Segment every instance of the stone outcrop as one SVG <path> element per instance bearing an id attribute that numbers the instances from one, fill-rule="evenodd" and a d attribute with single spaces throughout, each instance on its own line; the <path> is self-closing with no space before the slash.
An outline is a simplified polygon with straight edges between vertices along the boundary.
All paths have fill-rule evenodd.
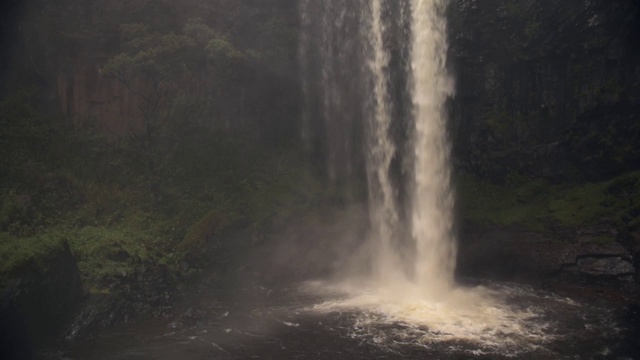
<path id="1" fill-rule="evenodd" d="M 637 259 L 628 248 L 617 242 L 608 243 L 582 242 L 570 238 L 558 239 L 549 234 L 538 233 L 517 228 L 481 227 L 468 227 L 462 232 L 458 260 L 458 275 L 511 281 L 538 282 L 551 279 L 560 280 L 564 279 L 569 283 L 598 283 L 620 288 L 626 291 L 634 292 L 638 291 L 638 283 L 634 280 L 638 276 Z M 581 237 L 580 231 L 576 230 L 574 236 Z"/>
<path id="2" fill-rule="evenodd" d="M 579 256 L 574 264 L 565 264 L 562 269 L 563 271 L 567 271 L 599 276 L 615 276 L 619 277 L 628 275 L 632 276 L 637 272 L 632 262 L 630 257 L 626 257 L 613 255 L 588 254 Z"/>
<path id="3" fill-rule="evenodd" d="M 452 133 L 457 166 L 474 173 L 497 181 L 512 173 L 540 176 L 558 180 L 575 179 L 599 180 L 626 171 L 637 169 L 640 162 L 638 114 L 637 100 L 640 95 L 640 53 L 636 45 L 638 36 L 640 7 L 636 1 L 566 1 L 555 3 L 536 0 L 456 0 L 451 2 L 449 19 L 451 67 L 456 78 L 457 94 L 451 105 Z"/>
<path id="4" fill-rule="evenodd" d="M 2 301 L 0 305 L 0 359 L 31 359 L 36 350 L 53 339 L 71 317 L 82 296 L 82 290 L 79 271 L 75 260 L 66 241 L 62 241 L 60 246 L 48 253 L 45 258 L 29 260 L 13 272 L 13 276 L 9 278 L 2 292 Z"/>
<path id="5" fill-rule="evenodd" d="M 58 74 L 57 83 L 57 96 L 60 108 L 63 114 L 78 121 L 85 119 L 91 119 L 100 129 L 108 134 L 117 135 L 126 135 L 132 132 L 135 133 L 141 130 L 144 123 L 144 118 L 141 110 L 144 105 L 141 97 L 116 78 L 103 76 L 100 69 L 106 61 L 106 57 L 102 58 L 97 54 L 77 56 L 69 60 L 65 71 Z M 137 77 L 131 85 L 134 90 L 143 94 L 149 91 L 150 86 L 144 79 Z"/>

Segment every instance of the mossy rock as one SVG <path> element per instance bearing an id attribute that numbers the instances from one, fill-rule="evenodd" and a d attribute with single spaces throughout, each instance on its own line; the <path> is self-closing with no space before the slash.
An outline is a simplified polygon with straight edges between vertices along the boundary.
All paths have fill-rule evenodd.
<path id="1" fill-rule="evenodd" d="M 53 338 L 71 318 L 82 297 L 82 290 L 79 269 L 66 239 L 53 236 L 42 236 L 22 239 L 10 238 L 3 234 L 0 238 L 0 294 L 2 298 L 0 307 L 0 358 L 32 358 L 30 352 Z"/>
<path id="2" fill-rule="evenodd" d="M 178 245 L 177 250 L 188 255 L 193 255 L 206 248 L 212 245 L 211 243 L 215 236 L 221 233 L 230 226 L 231 222 L 228 216 L 218 210 L 210 210 L 197 222 L 191 226 L 189 228 L 181 243 Z"/>
<path id="3" fill-rule="evenodd" d="M 57 254 L 66 252 L 69 248 L 68 240 L 58 237 L 45 235 L 26 238 L 17 238 L 4 233 L 0 235 L 0 289 L 4 288 L 5 283 L 7 279 L 18 274 L 27 273 L 33 271 L 46 272 L 48 267 L 48 260 Z"/>
<path id="4" fill-rule="evenodd" d="M 613 224 L 621 230 L 636 230 L 640 211 L 636 208 L 640 202 L 640 172 L 631 172 L 607 181 L 572 184 L 553 184 L 541 179 L 519 179 L 507 185 L 499 185 L 467 176 L 461 176 L 458 183 L 458 189 L 462 215 L 464 219 L 473 223 L 503 226 L 519 226 L 531 230 L 545 232 L 553 232 L 559 228 L 580 228 L 591 224 L 604 223 Z M 611 237 L 597 239 L 599 243 L 616 240 Z"/>

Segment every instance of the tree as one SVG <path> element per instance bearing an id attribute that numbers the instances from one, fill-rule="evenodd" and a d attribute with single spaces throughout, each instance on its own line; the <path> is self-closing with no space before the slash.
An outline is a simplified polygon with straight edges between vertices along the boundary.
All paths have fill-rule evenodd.
<path id="1" fill-rule="evenodd" d="M 216 94 L 232 81 L 233 75 L 239 73 L 243 65 L 252 59 L 251 53 L 241 51 L 224 36 L 215 31 L 198 18 L 188 20 L 179 33 L 173 32 L 160 33 L 141 23 L 127 24 L 121 26 L 121 47 L 123 51 L 110 59 L 101 69 L 102 75 L 114 77 L 124 84 L 131 92 L 141 100 L 141 113 L 144 123 L 142 132 L 131 131 L 131 135 L 147 143 L 173 118 L 197 117 L 199 113 L 207 112 Z"/>
<path id="2" fill-rule="evenodd" d="M 184 54 L 189 52 L 195 45 L 194 40 L 186 36 L 172 33 L 162 34 L 152 31 L 145 24 L 127 24 L 121 26 L 123 52 L 113 57 L 101 70 L 102 74 L 115 77 L 121 82 L 136 96 L 140 98 L 142 104 L 140 109 L 144 120 L 144 140 L 149 141 L 159 128 L 168 121 L 173 99 L 178 89 L 177 84 L 190 73 Z"/>

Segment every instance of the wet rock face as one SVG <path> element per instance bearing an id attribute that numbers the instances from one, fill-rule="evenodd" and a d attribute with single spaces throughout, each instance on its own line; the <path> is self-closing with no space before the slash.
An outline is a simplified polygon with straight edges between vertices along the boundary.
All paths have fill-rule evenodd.
<path id="1" fill-rule="evenodd" d="M 462 232 L 458 258 L 458 275 L 513 281 L 536 282 L 550 280 L 576 284 L 595 284 L 618 288 L 624 291 L 635 293 L 640 289 L 638 285 L 638 258 L 624 246 L 618 243 L 587 243 L 576 241 L 561 241 L 542 234 L 515 228 L 470 228 Z M 581 232 L 575 236 L 580 236 Z"/>
<path id="2" fill-rule="evenodd" d="M 580 179 L 597 180 L 637 168 L 640 161 L 640 151 L 635 144 L 640 135 L 637 117 L 640 92 L 640 53 L 637 46 L 637 39 L 640 32 L 640 3 L 633 0 L 610 1 L 602 0 L 589 1 L 571 0 L 560 3 L 536 0 L 453 0 L 449 7 L 450 66 L 455 76 L 457 93 L 451 107 L 451 132 L 457 166 L 482 176 L 498 180 L 513 172 L 559 179 Z"/>
<path id="3" fill-rule="evenodd" d="M 150 262 L 146 262 L 137 267 L 133 272 L 124 276 L 112 284 L 108 292 L 91 294 L 83 302 L 81 308 L 75 315 L 72 322 L 65 327 L 63 335 L 68 340 L 74 340 L 96 334 L 116 324 L 143 318 L 150 315 L 158 317 L 167 315 L 171 310 L 171 304 L 175 299 L 176 294 L 175 285 L 166 266 Z"/>
<path id="4" fill-rule="evenodd" d="M 18 272 L 16 276 L 9 280 L 2 293 L 2 301 L 0 305 L 0 359 L 28 359 L 32 357 L 37 349 L 55 337 L 72 315 L 82 296 L 82 290 L 79 271 L 75 260 L 66 241 L 62 246 L 49 254 L 46 259 L 39 259 L 27 264 Z"/>
<path id="5" fill-rule="evenodd" d="M 569 271 L 598 276 L 617 276 L 632 275 L 636 273 L 636 269 L 631 261 L 620 256 L 607 256 L 587 255 L 578 258 L 575 264 L 571 264 L 563 267 L 563 271 Z"/>
<path id="6" fill-rule="evenodd" d="M 636 280 L 640 285 L 640 245 L 639 245 L 632 248 L 633 258 L 634 264 L 636 271 Z"/>

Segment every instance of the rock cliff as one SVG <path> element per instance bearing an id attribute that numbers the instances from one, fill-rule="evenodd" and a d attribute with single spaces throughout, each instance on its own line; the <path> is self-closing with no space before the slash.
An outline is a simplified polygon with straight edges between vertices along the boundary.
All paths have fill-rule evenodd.
<path id="1" fill-rule="evenodd" d="M 636 45 L 640 32 L 640 5 L 635 1 L 564 1 L 560 3 L 534 0 L 521 1 L 507 0 L 453 0 L 449 8 L 451 65 L 456 76 L 457 94 L 452 103 L 452 134 L 458 166 L 477 175 L 499 180 L 511 173 L 540 176 L 558 180 L 600 180 L 638 167 L 640 163 L 640 124 L 638 120 L 640 91 L 640 48 Z"/>

